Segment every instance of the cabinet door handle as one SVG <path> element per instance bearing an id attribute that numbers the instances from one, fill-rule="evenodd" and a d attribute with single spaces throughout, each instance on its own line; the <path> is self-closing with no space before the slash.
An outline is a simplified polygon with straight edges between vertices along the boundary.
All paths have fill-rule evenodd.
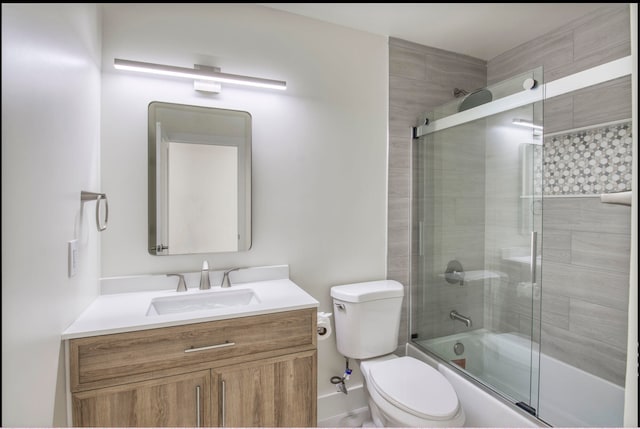
<path id="1" fill-rule="evenodd" d="M 225 343 L 214 345 L 195 348 L 193 347 L 184 350 L 185 353 L 196 352 L 214 349 L 227 347 L 234 346 L 236 342 L 232 342 L 226 341 Z"/>
<path id="2" fill-rule="evenodd" d="M 201 394 L 200 396 L 201 391 L 201 387 L 199 386 L 200 385 L 196 386 L 196 427 L 201 427 Z"/>
<path id="3" fill-rule="evenodd" d="M 221 383 L 221 426 L 224 427 L 226 426 L 226 409 L 225 411 L 226 405 L 226 384 L 224 380 L 222 380 Z"/>

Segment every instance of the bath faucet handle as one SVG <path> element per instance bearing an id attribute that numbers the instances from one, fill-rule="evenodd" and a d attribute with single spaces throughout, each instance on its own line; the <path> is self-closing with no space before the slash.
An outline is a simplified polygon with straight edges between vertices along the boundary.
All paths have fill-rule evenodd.
<path id="1" fill-rule="evenodd" d="M 172 274 L 166 274 L 167 277 L 171 276 L 175 276 L 179 277 L 178 285 L 176 291 L 177 292 L 186 292 L 187 290 L 186 281 L 185 283 L 184 275 L 171 273 Z"/>
<path id="2" fill-rule="evenodd" d="M 222 278 L 221 286 L 222 288 L 226 288 L 231 286 L 230 278 L 229 277 L 229 273 L 242 269 L 239 267 L 235 268 L 233 268 L 225 271 L 223 275 L 223 280 Z"/>

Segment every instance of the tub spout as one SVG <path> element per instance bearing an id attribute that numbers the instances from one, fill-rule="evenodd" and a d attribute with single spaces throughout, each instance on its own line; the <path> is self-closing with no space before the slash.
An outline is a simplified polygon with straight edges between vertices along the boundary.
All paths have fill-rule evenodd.
<path id="1" fill-rule="evenodd" d="M 461 321 L 465 323 L 466 327 L 471 327 L 472 323 L 471 319 L 458 313 L 457 311 L 453 310 L 450 313 L 450 318 L 453 320 L 457 320 Z"/>

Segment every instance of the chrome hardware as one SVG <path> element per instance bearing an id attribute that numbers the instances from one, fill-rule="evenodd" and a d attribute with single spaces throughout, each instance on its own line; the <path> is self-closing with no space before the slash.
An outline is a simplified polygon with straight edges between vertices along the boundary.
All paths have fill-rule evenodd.
<path id="1" fill-rule="evenodd" d="M 340 383 L 337 384 L 337 387 L 338 391 L 344 394 L 348 394 L 348 391 L 345 384 L 344 380 L 341 380 Z"/>
<path id="2" fill-rule="evenodd" d="M 472 323 L 471 319 L 458 313 L 457 311 L 453 310 L 450 313 L 450 318 L 453 320 L 458 320 L 464 322 L 467 327 L 471 327 Z"/>
<path id="3" fill-rule="evenodd" d="M 83 202 L 96 200 L 96 225 L 99 232 L 106 230 L 108 221 L 108 202 L 107 197 L 105 193 L 98 193 L 85 191 L 81 191 L 81 201 Z M 100 219 L 99 213 L 100 203 L 101 200 L 104 200 L 105 210 L 104 224 L 101 224 Z"/>
<path id="4" fill-rule="evenodd" d="M 224 380 L 222 380 L 221 383 L 221 426 L 224 427 L 226 426 L 226 384 Z"/>
<path id="5" fill-rule="evenodd" d="M 530 264 L 531 270 L 531 280 L 532 286 L 536 281 L 537 258 L 537 232 L 532 230 L 531 235 L 531 260 Z"/>
<path id="6" fill-rule="evenodd" d="M 444 275 L 445 280 L 450 284 L 454 284 L 459 283 L 461 286 L 464 285 L 464 270 L 460 262 L 456 260 L 451 260 L 447 265 Z"/>
<path id="7" fill-rule="evenodd" d="M 535 89 L 538 85 L 538 81 L 532 78 L 528 78 L 523 81 L 523 88 L 524 90 L 528 90 Z"/>
<path id="8" fill-rule="evenodd" d="M 235 342 L 224 341 L 226 343 L 214 345 L 195 348 L 193 347 L 184 350 L 185 353 L 196 352 L 227 347 L 234 346 Z"/>
<path id="9" fill-rule="evenodd" d="M 200 394 L 201 390 L 200 385 L 196 386 L 196 427 L 201 427 L 201 403 Z"/>
<path id="10" fill-rule="evenodd" d="M 199 289 L 202 290 L 206 290 L 211 288 L 209 276 L 209 272 L 208 263 L 206 260 L 203 263 L 201 271 L 201 275 Z"/>
<path id="11" fill-rule="evenodd" d="M 456 342 L 453 347 L 454 353 L 458 356 L 462 355 L 464 352 L 464 347 L 463 343 L 459 342 Z"/>
<path id="12" fill-rule="evenodd" d="M 163 252 L 166 250 L 168 250 L 168 246 L 163 244 L 159 244 L 155 246 L 150 248 L 151 251 L 155 251 L 159 253 Z"/>
<path id="13" fill-rule="evenodd" d="M 167 277 L 171 276 L 175 276 L 179 277 L 179 280 L 176 292 L 186 292 L 187 290 L 186 281 L 185 283 L 184 275 L 180 274 L 166 274 Z"/>
<path id="14" fill-rule="evenodd" d="M 344 304 L 340 303 L 335 303 L 336 308 L 341 311 L 346 311 L 346 308 Z"/>
<path id="15" fill-rule="evenodd" d="M 242 268 L 238 267 L 237 268 L 233 268 L 228 270 L 224 272 L 223 277 L 221 284 L 221 287 L 224 288 L 231 287 L 231 281 L 230 283 L 229 273 L 235 271 L 239 270 Z"/>

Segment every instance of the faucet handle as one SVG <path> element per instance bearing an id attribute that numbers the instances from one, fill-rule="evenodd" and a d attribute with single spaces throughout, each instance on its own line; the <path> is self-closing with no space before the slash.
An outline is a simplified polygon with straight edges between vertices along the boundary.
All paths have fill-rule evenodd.
<path id="1" fill-rule="evenodd" d="M 228 270 L 224 272 L 222 281 L 221 286 L 223 288 L 230 287 L 231 285 L 230 279 L 229 277 L 229 273 L 241 269 L 240 267 L 236 267 Z"/>
<path id="2" fill-rule="evenodd" d="M 166 274 L 167 277 L 171 276 L 175 276 L 179 277 L 178 285 L 176 291 L 177 292 L 183 292 L 187 291 L 186 281 L 185 283 L 184 275 L 171 273 L 172 274 Z"/>

